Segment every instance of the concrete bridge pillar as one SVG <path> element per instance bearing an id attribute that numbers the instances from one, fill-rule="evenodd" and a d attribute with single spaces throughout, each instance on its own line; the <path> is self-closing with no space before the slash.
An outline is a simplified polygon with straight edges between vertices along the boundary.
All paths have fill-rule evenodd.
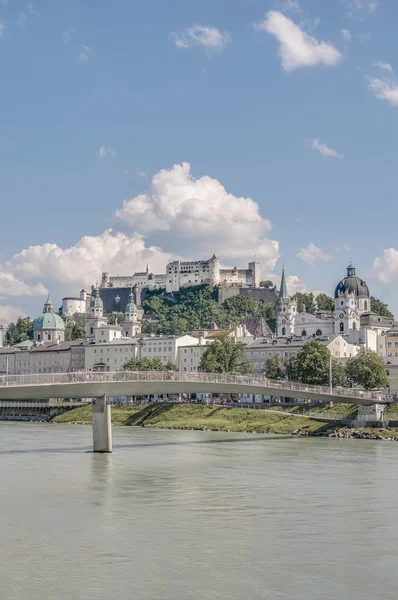
<path id="1" fill-rule="evenodd" d="M 112 452 L 112 439 L 111 416 L 111 406 L 107 404 L 106 395 L 103 396 L 92 401 L 92 416 L 93 438 L 93 452 L 102 452 L 100 453 Z"/>
<path id="2" fill-rule="evenodd" d="M 383 421 L 384 413 L 386 405 L 382 404 L 374 404 L 369 406 L 359 406 L 358 411 L 356 422 L 357 421 L 359 425 L 364 424 L 367 422 L 378 421 Z"/>

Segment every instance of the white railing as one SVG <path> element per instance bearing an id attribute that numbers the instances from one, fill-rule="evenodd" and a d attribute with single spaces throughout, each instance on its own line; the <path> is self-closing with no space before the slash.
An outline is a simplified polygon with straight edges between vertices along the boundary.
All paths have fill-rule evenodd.
<path id="1" fill-rule="evenodd" d="M 195 383 L 226 385 L 225 391 L 227 392 L 230 385 L 238 385 L 244 387 L 258 387 L 262 394 L 266 393 L 265 388 L 279 391 L 281 396 L 290 396 L 288 392 L 297 392 L 347 398 L 379 401 L 383 399 L 380 391 L 369 391 L 352 388 L 331 388 L 324 386 L 317 386 L 282 380 L 272 380 L 265 377 L 259 377 L 248 375 L 193 373 L 153 371 L 138 372 L 134 371 L 118 371 L 116 372 L 88 372 L 18 375 L 6 375 L 0 376 L 0 388 L 5 387 L 38 386 L 60 384 L 70 384 L 106 382 L 158 382 Z"/>

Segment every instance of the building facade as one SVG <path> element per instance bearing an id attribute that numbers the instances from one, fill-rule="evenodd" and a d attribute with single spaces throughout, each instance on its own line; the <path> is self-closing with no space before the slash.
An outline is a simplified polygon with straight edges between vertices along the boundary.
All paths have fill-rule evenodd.
<path id="1" fill-rule="evenodd" d="M 34 321 L 34 342 L 59 342 L 64 341 L 65 331 L 65 325 L 63 319 L 58 314 L 54 313 L 54 307 L 49 295 L 44 305 L 43 313 Z"/>

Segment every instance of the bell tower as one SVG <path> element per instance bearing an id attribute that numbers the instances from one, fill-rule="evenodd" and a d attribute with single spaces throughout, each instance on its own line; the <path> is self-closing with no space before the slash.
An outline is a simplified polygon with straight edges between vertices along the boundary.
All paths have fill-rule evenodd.
<path id="1" fill-rule="evenodd" d="M 277 333 L 278 337 L 287 337 L 295 334 L 295 322 L 297 314 L 297 305 L 295 300 L 290 299 L 288 294 L 285 276 L 284 268 L 283 266 L 277 311 Z"/>

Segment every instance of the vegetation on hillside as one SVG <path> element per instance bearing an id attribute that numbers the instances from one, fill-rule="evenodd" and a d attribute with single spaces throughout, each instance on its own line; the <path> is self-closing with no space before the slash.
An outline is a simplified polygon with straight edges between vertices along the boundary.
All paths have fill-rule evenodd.
<path id="1" fill-rule="evenodd" d="M 379 315 L 380 316 L 387 317 L 393 319 L 394 317 L 393 313 L 389 310 L 388 305 L 380 300 L 372 296 L 371 299 L 371 311 Z"/>
<path id="2" fill-rule="evenodd" d="M 178 292 L 166 295 L 163 290 L 156 290 L 148 292 L 143 305 L 145 313 L 153 315 L 156 321 L 143 321 L 142 333 L 152 333 L 180 335 L 194 329 L 209 328 L 212 323 L 216 323 L 219 328 L 233 327 L 239 324 L 244 317 L 260 314 L 267 320 L 275 318 L 275 308 L 273 304 L 260 305 L 258 301 L 250 297 L 244 296 L 237 296 L 229 298 L 220 306 L 217 301 L 218 291 L 207 285 L 183 288 Z"/>
<path id="3" fill-rule="evenodd" d="M 368 389 L 385 388 L 389 385 L 384 363 L 383 359 L 371 350 L 362 348 L 355 357 L 350 358 L 347 362 L 346 367 L 346 371 L 349 382 L 354 385 Z"/>
<path id="4" fill-rule="evenodd" d="M 85 337 L 85 326 L 81 324 L 72 322 L 68 322 L 65 326 L 65 339 L 66 341 L 70 341 L 83 338 Z"/>

